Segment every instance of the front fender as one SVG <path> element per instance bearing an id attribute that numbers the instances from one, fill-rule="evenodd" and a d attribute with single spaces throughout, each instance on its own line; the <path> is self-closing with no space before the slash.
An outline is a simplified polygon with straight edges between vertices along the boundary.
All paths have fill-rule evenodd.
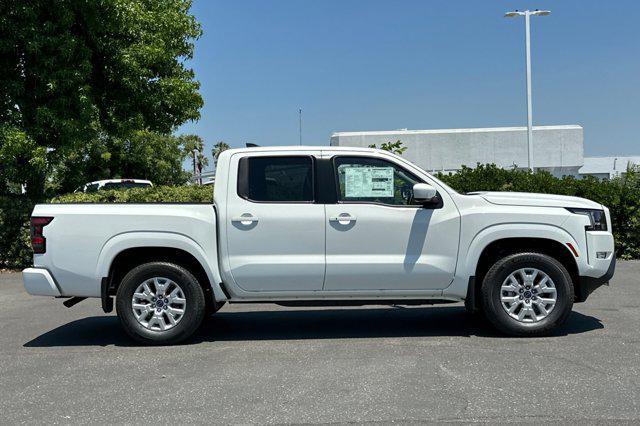
<path id="1" fill-rule="evenodd" d="M 206 273 L 217 301 L 227 300 L 220 286 L 221 281 L 217 258 L 217 247 L 204 248 L 191 238 L 182 234 L 170 232 L 139 232 L 133 231 L 119 234 L 109 239 L 103 246 L 99 255 L 96 270 L 96 277 L 106 277 L 116 256 L 123 251 L 131 248 L 152 247 L 162 247 L 182 250 L 192 255 L 201 265 Z"/>
<path id="2" fill-rule="evenodd" d="M 570 243 L 578 248 L 578 244 L 575 240 L 568 232 L 561 228 L 553 225 L 543 224 L 535 224 L 513 223 L 511 224 L 501 224 L 488 227 L 479 232 L 472 240 L 465 257 L 461 271 L 465 275 L 470 276 L 474 275 L 480 256 L 485 248 L 490 244 L 498 240 L 512 238 L 532 238 L 553 240 L 561 244 L 569 250 L 565 243 Z"/>

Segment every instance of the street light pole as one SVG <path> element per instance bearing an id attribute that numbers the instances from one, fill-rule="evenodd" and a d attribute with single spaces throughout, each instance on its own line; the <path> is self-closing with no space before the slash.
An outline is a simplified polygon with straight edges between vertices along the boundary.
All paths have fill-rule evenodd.
<path id="1" fill-rule="evenodd" d="M 546 10 L 541 11 L 536 9 L 535 11 L 528 11 L 530 10 L 508 12 L 503 16 L 508 17 L 525 16 L 525 50 L 526 72 L 527 111 L 527 147 L 528 167 L 530 171 L 534 172 L 533 161 L 533 142 L 532 119 L 532 98 L 531 75 L 530 35 L 530 18 L 532 15 L 537 16 L 546 16 L 550 14 L 550 11 Z"/>
<path id="2" fill-rule="evenodd" d="M 533 165 L 532 155 L 533 153 L 533 142 L 532 119 L 532 98 L 531 75 L 530 39 L 530 14 L 528 10 L 525 15 L 525 26 L 526 72 L 527 107 L 527 121 L 528 163 L 529 171 L 534 172 Z"/>

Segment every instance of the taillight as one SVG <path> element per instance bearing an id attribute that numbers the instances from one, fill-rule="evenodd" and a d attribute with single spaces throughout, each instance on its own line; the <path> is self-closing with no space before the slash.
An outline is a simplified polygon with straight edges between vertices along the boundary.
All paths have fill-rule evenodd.
<path id="1" fill-rule="evenodd" d="M 46 240 L 43 234 L 43 227 L 50 223 L 53 219 L 53 217 L 31 217 L 31 234 L 30 232 L 31 239 L 31 243 L 34 254 L 42 254 L 46 252 Z"/>

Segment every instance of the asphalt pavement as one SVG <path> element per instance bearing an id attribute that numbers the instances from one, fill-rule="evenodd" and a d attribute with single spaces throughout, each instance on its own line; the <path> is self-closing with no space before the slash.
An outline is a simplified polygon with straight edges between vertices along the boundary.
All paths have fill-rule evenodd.
<path id="1" fill-rule="evenodd" d="M 599 288 L 586 303 L 576 305 L 568 323 L 551 338 L 512 338 L 499 335 L 483 321 L 467 316 L 461 304 L 430 307 L 286 308 L 269 305 L 229 304 L 207 321 L 195 337 L 183 345 L 170 347 L 139 347 L 123 333 L 115 316 L 102 314 L 98 300 L 87 300 L 67 310 L 58 299 L 27 296 L 18 273 L 0 273 L 0 416 L 2 424 L 31 423 L 295 423 L 532 422 L 593 423 L 640 422 L 640 262 L 620 262 L 610 287 Z"/>

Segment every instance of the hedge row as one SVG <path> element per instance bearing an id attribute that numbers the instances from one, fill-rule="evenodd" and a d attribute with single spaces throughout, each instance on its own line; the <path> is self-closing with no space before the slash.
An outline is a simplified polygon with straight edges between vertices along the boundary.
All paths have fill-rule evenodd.
<path id="1" fill-rule="evenodd" d="M 640 259 L 640 174 L 637 170 L 631 169 L 621 177 L 608 181 L 600 181 L 594 178 L 576 179 L 572 177 L 556 178 L 546 172 L 531 173 L 524 171 L 500 169 L 494 165 L 479 165 L 473 169 L 466 167 L 454 175 L 437 175 L 442 180 L 459 192 L 486 191 L 510 191 L 548 193 L 584 197 L 608 206 L 611 211 L 613 228 L 616 241 L 616 252 L 620 259 Z M 33 207 L 32 203 L 21 196 L 0 196 L 0 269 L 5 268 L 19 269 L 31 264 L 31 251 L 29 245 L 29 230 L 28 217 Z M 183 186 L 177 187 L 161 186 L 159 187 L 104 191 L 88 194 L 81 193 L 64 195 L 53 198 L 50 202 L 61 203 L 76 203 L 80 202 L 105 203 L 212 202 L 213 190 L 212 186 Z"/>
<path id="2" fill-rule="evenodd" d="M 62 195 L 54 198 L 49 202 L 56 203 L 165 203 L 169 202 L 180 203 L 213 203 L 213 186 L 192 186 L 157 186 L 146 188 L 134 188 L 123 190 L 117 190 L 99 191 L 91 193 L 75 193 Z"/>

